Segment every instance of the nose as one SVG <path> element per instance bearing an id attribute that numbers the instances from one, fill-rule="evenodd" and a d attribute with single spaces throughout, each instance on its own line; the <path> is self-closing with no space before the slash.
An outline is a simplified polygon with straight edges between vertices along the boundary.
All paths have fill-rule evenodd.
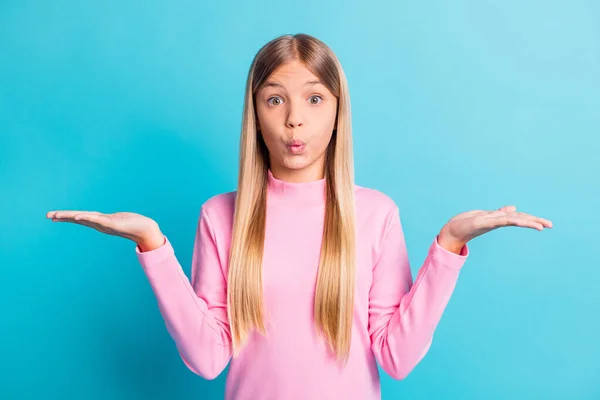
<path id="1" fill-rule="evenodd" d="M 290 100 L 289 111 L 287 116 L 286 125 L 289 128 L 296 128 L 302 126 L 303 122 L 302 121 L 300 105 L 296 104 L 296 102 Z"/>

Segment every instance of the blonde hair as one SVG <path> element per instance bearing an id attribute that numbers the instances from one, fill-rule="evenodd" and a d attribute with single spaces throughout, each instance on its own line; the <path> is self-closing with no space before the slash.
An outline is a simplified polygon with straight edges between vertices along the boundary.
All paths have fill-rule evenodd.
<path id="1" fill-rule="evenodd" d="M 255 95 L 274 70 L 284 63 L 295 60 L 302 62 L 338 99 L 337 121 L 325 157 L 326 198 L 323 236 L 314 303 L 314 316 L 318 334 L 323 334 L 328 345 L 338 359 L 346 365 L 350 351 L 355 285 L 355 251 L 356 247 L 355 224 L 354 173 L 351 131 L 351 110 L 347 81 L 340 63 L 328 46 L 318 39 L 306 34 L 278 36 L 266 44 L 258 51 L 250 67 L 246 85 L 240 146 L 240 160 L 228 273 L 227 307 L 233 345 L 233 356 L 237 357 L 252 328 L 266 336 L 263 317 L 262 280 L 262 260 L 264 247 L 269 159 L 266 146 L 259 131 L 255 103 Z"/>

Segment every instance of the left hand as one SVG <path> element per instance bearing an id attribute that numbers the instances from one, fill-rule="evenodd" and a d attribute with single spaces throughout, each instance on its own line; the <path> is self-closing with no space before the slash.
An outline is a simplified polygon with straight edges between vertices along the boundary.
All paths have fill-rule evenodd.
<path id="1" fill-rule="evenodd" d="M 445 247 L 450 247 L 460 249 L 469 241 L 474 238 L 497 228 L 508 226 L 518 226 L 536 229 L 540 231 L 546 228 L 552 228 L 552 222 L 546 219 L 520 212 L 516 212 L 516 206 L 510 205 L 493 211 L 477 210 L 470 211 L 459 214 L 451 219 L 442 229 L 439 236 L 439 243 Z"/>

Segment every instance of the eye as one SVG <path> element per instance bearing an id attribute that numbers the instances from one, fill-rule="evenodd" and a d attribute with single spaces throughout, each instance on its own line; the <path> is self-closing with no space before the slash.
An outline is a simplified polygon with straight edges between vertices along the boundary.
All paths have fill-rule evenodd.
<path id="1" fill-rule="evenodd" d="M 322 97 L 318 95 L 313 95 L 315 96 L 311 96 L 311 99 L 315 98 L 319 98 L 322 102 Z M 319 104 L 320 102 L 320 101 L 316 103 L 315 102 L 311 102 L 311 104 Z"/>
<path id="2" fill-rule="evenodd" d="M 267 100 L 268 104 L 273 106 L 276 105 L 280 105 L 282 101 L 282 99 L 281 98 L 277 96 L 273 96 Z M 323 101 L 322 96 L 318 95 L 314 95 L 310 97 L 310 103 L 315 105 L 318 104 Z M 318 99 L 316 102 L 312 100 L 314 99 Z M 272 100 L 277 101 L 277 103 L 272 102 Z"/>
<path id="3" fill-rule="evenodd" d="M 275 104 L 271 103 L 271 100 L 274 99 L 278 99 L 280 102 L 281 100 L 282 99 L 276 96 L 270 98 L 266 101 L 271 105 L 278 105 L 281 103 Z"/>

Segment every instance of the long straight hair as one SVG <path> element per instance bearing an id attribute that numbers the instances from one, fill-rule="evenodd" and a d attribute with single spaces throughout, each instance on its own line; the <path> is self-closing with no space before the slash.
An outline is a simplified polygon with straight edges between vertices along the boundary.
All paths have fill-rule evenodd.
<path id="1" fill-rule="evenodd" d="M 284 63 L 295 60 L 302 62 L 338 98 L 337 120 L 325 157 L 326 198 L 323 235 L 314 301 L 314 316 L 318 334 L 323 335 L 329 348 L 343 364 L 347 363 L 350 351 L 355 285 L 355 251 L 356 247 L 355 220 L 354 173 L 351 128 L 351 109 L 347 81 L 340 63 L 329 47 L 318 39 L 306 34 L 279 36 L 266 44 L 258 51 L 251 65 L 246 84 L 240 145 L 240 159 L 228 272 L 227 307 L 233 345 L 233 356 L 237 357 L 249 334 L 253 329 L 266 336 L 266 331 L 263 319 L 262 274 L 262 262 L 264 246 L 269 159 L 268 151 L 258 127 L 258 122 L 255 107 L 255 95 L 274 70 Z"/>

